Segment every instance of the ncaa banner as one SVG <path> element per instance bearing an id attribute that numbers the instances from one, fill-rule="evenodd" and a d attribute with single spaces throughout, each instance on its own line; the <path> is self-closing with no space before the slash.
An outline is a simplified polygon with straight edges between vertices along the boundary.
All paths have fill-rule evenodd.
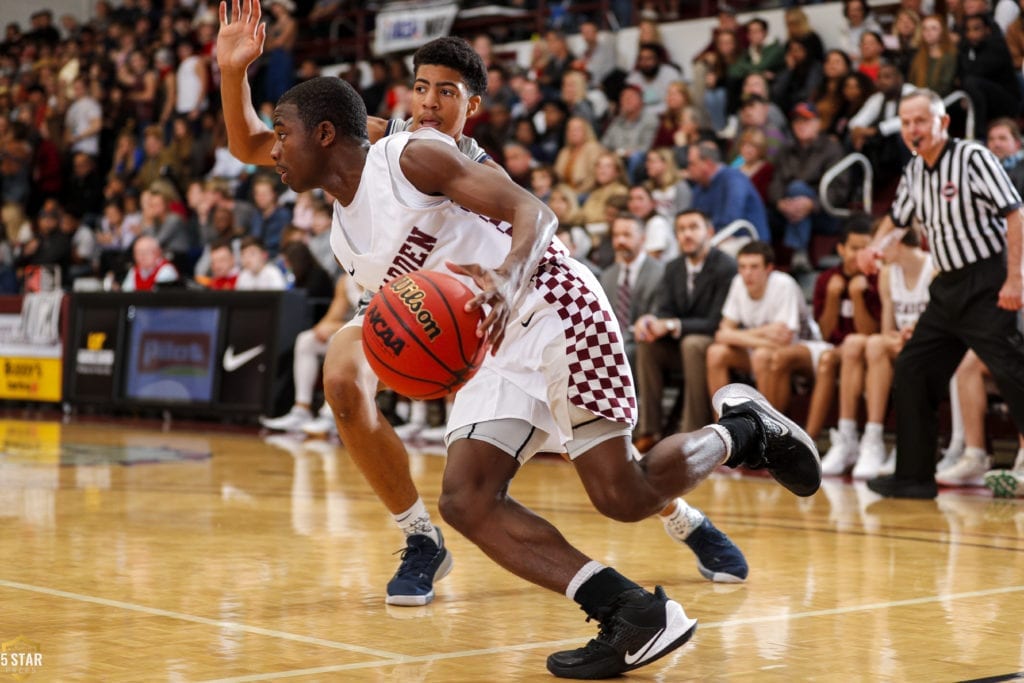
<path id="1" fill-rule="evenodd" d="M 389 5 L 377 14 L 374 45 L 374 54 L 379 55 L 416 48 L 436 38 L 448 35 L 458 11 L 458 3 L 441 3 L 427 6 L 404 6 L 400 4 Z"/>

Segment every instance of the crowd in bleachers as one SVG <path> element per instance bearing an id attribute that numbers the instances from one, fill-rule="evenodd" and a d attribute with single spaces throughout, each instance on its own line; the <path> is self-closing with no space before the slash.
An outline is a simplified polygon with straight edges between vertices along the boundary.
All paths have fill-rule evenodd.
<path id="1" fill-rule="evenodd" d="M 656 375 L 646 361 L 669 373 L 682 367 L 643 347 L 694 333 L 704 337 L 698 356 L 707 360 L 707 383 L 684 398 L 693 402 L 733 373 L 749 373 L 775 403 L 788 402 L 794 375 L 812 377 L 824 367 L 829 378 L 812 402 L 809 427 L 815 436 L 824 427 L 840 366 L 844 336 L 894 333 L 875 281 L 857 273 L 851 254 L 866 234 L 863 216 L 843 222 L 828 207 L 884 210 L 908 154 L 894 116 L 900 94 L 915 86 L 966 93 L 979 137 L 992 128 L 992 147 L 1021 189 L 1024 171 L 1017 118 L 1021 115 L 1024 18 L 1013 0 L 946 0 L 947 11 L 936 15 L 928 0 L 905 0 L 882 16 L 864 0 L 844 0 L 839 43 L 826 45 L 799 5 L 785 10 L 785 34 L 773 35 L 766 20 L 722 6 L 706 46 L 684 64 L 662 37 L 658 3 L 641 3 L 635 65 L 622 70 L 613 38 L 594 21 L 580 20 L 577 53 L 560 27 L 537 40 L 529 64 L 504 63 L 486 35 L 471 41 L 489 70 L 480 110 L 465 129 L 519 183 L 550 205 L 563 225 L 559 233 L 575 256 L 603 275 L 611 294 L 627 282 L 633 293 L 644 260 L 658 269 L 648 303 L 622 312 L 622 324 L 635 347 L 640 394 Z M 86 23 L 40 9 L 27 28 L 8 23 L 0 48 L 0 183 L 4 228 L 0 233 L 0 293 L 23 291 L 39 266 L 59 269 L 65 286 L 147 289 L 166 279 L 187 279 L 215 289 L 307 287 L 314 296 L 330 298 L 339 273 L 328 243 L 331 197 L 311 193 L 295 196 L 271 172 L 242 164 L 230 154 L 219 109 L 215 4 L 100 0 Z M 251 76 L 256 107 L 267 123 L 276 98 L 292 84 L 319 73 L 312 59 L 295 64 L 292 54 L 303 30 L 291 0 L 270 0 L 263 9 L 268 25 L 266 51 Z M 340 74 L 360 90 L 371 116 L 402 118 L 408 114 L 409 70 L 404 57 L 370 60 L 367 79 L 354 67 Z M 703 277 L 713 231 L 746 220 L 757 239 L 733 256 L 714 279 Z M 819 196 L 821 176 L 849 152 L 864 153 L 873 168 L 872 206 L 862 206 L 859 171 L 843 173 Z M 643 414 L 640 437 L 655 438 L 673 427 Z M 698 272 L 682 293 L 670 280 L 690 267 Z M 955 130 L 963 131 L 968 118 L 962 101 L 952 107 Z M 818 273 L 810 308 L 793 275 L 810 284 Z M 720 288 L 690 311 L 691 297 L 708 285 Z M 706 406 L 688 406 L 683 414 L 703 420 Z M 772 307 L 757 304 L 770 289 Z"/>

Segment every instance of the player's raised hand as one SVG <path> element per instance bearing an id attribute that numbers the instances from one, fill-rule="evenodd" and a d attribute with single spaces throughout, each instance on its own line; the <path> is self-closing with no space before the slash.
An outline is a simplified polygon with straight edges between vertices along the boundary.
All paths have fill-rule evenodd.
<path id="1" fill-rule="evenodd" d="M 505 335 L 505 329 L 509 322 L 511 313 L 509 301 L 512 297 L 512 283 L 507 276 L 494 269 L 486 269 L 478 264 L 455 264 L 448 261 L 447 266 L 452 272 L 472 278 L 482 291 L 466 303 L 466 311 L 473 311 L 485 305 L 490 307 L 477 330 L 477 335 L 485 338 L 492 355 L 496 353 Z"/>
<path id="2" fill-rule="evenodd" d="M 266 24 L 261 22 L 261 8 L 259 0 L 232 0 L 230 22 L 227 13 L 227 1 L 221 0 L 219 7 L 220 27 L 217 38 L 216 51 L 218 64 L 221 70 L 244 70 L 262 54 L 266 33 Z"/>

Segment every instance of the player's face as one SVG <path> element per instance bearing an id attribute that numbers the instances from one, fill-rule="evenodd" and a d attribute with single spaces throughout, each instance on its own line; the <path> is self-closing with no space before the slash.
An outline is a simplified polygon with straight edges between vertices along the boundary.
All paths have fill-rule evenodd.
<path id="1" fill-rule="evenodd" d="M 737 260 L 738 272 L 751 296 L 758 297 L 762 295 L 765 289 L 772 267 L 766 264 L 764 257 L 759 254 L 740 254 Z"/>
<path id="2" fill-rule="evenodd" d="M 297 192 L 304 192 L 318 187 L 319 169 L 321 164 L 318 157 L 321 149 L 312 131 L 308 131 L 298 116 L 297 106 L 290 103 L 279 105 L 275 110 L 273 119 L 276 142 L 270 154 L 275 163 L 275 169 L 284 184 Z"/>
<path id="3" fill-rule="evenodd" d="M 901 124 L 901 137 L 909 149 L 928 158 L 934 153 L 938 153 L 947 139 L 946 128 L 948 124 L 948 116 L 939 116 L 931 111 L 929 99 L 922 97 L 910 97 L 902 102 L 899 107 L 899 116 Z"/>
<path id="4" fill-rule="evenodd" d="M 843 267 L 847 274 L 852 274 L 858 272 L 857 263 L 857 253 L 869 245 L 871 241 L 871 235 L 850 233 L 844 244 L 839 244 L 837 249 L 842 261 Z"/>
<path id="5" fill-rule="evenodd" d="M 417 71 L 411 94 L 411 108 L 413 121 L 411 131 L 424 127 L 433 128 L 455 139 L 459 139 L 467 118 L 475 113 L 480 103 L 480 96 L 471 96 L 467 87 L 461 76 L 456 70 L 437 65 L 421 65 Z"/>

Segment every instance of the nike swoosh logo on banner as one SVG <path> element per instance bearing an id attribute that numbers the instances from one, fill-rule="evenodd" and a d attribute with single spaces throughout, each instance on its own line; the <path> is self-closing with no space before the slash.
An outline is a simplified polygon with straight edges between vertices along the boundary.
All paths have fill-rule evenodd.
<path id="1" fill-rule="evenodd" d="M 529 325 L 533 318 L 535 313 L 535 310 L 526 320 L 521 323 L 521 325 L 525 328 Z"/>
<path id="2" fill-rule="evenodd" d="M 234 353 L 233 346 L 229 346 L 224 353 L 222 365 L 225 372 L 232 372 L 240 368 L 261 354 L 265 349 L 265 345 L 262 344 L 237 354 Z"/>
<path id="3" fill-rule="evenodd" d="M 665 630 L 663 627 L 646 643 L 635 653 L 625 653 L 624 657 L 624 661 L 627 665 L 631 665 L 635 663 L 645 656 Z"/>

